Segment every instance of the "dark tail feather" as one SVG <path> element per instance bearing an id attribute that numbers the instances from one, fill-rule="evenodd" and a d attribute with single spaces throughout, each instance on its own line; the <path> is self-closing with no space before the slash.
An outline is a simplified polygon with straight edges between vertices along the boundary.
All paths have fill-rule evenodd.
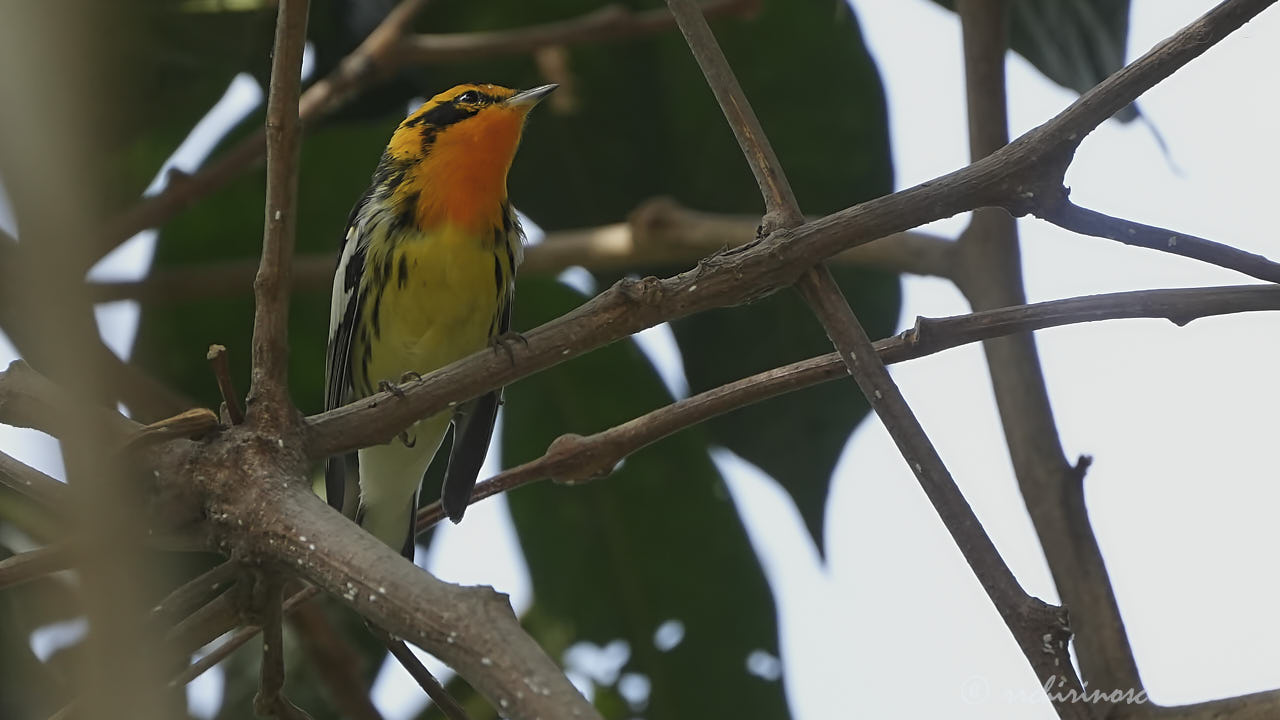
<path id="1" fill-rule="evenodd" d="M 455 523 L 460 522 L 468 504 L 491 439 L 502 392 L 498 390 L 476 399 L 463 408 L 455 422 L 454 437 L 441 494 L 442 508 L 449 519 Z"/>
<path id="2" fill-rule="evenodd" d="M 415 491 L 413 501 L 410 506 L 408 522 L 408 530 L 404 545 L 401 549 L 401 554 L 412 563 L 414 559 L 416 535 L 416 518 L 418 507 L 419 494 Z"/>
<path id="3" fill-rule="evenodd" d="M 341 513 L 343 509 L 345 492 L 346 462 L 346 457 L 342 455 L 329 457 L 326 461 L 325 471 L 326 487 L 326 498 L 329 505 Z"/>

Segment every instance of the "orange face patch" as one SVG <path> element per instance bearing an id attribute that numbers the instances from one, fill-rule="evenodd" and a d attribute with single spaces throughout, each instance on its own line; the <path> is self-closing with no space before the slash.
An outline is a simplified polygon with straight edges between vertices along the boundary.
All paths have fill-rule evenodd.
<path id="1" fill-rule="evenodd" d="M 508 106 L 504 101 L 515 94 L 514 90 L 492 85 L 462 85 L 436 96 L 407 118 L 397 130 L 388 147 L 388 154 L 406 168 L 404 179 L 395 192 L 398 200 L 415 203 L 414 218 L 419 227 L 425 229 L 448 225 L 479 232 L 501 223 L 503 202 L 507 199 L 506 179 L 520 139 L 529 106 Z"/>

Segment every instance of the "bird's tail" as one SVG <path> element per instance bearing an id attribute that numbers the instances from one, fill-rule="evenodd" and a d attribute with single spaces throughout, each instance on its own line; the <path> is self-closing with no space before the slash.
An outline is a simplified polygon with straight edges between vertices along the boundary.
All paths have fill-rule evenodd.
<path id="1" fill-rule="evenodd" d="M 409 429 L 405 439 L 396 439 L 387 444 L 359 450 L 360 502 L 357 521 L 370 533 L 412 560 L 414 547 L 412 530 L 418 495 L 424 475 L 446 432 L 450 418 L 448 412 L 422 421 Z"/>

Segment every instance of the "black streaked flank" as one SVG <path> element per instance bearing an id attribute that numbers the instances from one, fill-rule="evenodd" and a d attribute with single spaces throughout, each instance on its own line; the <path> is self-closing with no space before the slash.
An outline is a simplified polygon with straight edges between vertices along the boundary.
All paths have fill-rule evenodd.
<path id="1" fill-rule="evenodd" d="M 399 287 L 403 289 L 407 283 L 408 279 L 408 264 L 407 257 L 404 253 L 400 253 L 397 271 L 397 282 Z"/>
<path id="2" fill-rule="evenodd" d="M 420 196 L 420 192 L 416 191 L 402 198 L 397 209 L 397 213 L 390 225 L 389 232 L 394 233 L 405 230 L 415 225 L 415 215 Z"/>

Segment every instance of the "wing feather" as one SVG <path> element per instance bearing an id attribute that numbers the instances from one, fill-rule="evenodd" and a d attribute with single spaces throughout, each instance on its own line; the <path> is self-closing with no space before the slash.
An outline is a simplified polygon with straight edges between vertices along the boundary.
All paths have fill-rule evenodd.
<path id="1" fill-rule="evenodd" d="M 358 221 L 360 212 L 368 201 L 367 195 L 352 210 L 334 278 L 331 300 L 331 313 L 326 367 L 325 410 L 332 410 L 346 403 L 351 396 L 352 386 L 352 366 L 351 349 L 357 323 L 360 316 L 363 297 L 359 287 L 363 273 L 368 239 L 362 239 Z M 330 505 L 341 512 L 344 505 L 346 457 L 334 456 L 326 460 L 326 496 Z"/>

